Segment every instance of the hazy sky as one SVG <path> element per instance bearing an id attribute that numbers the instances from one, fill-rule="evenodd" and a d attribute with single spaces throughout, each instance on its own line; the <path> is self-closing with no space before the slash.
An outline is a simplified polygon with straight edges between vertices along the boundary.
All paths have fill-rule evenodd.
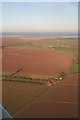
<path id="1" fill-rule="evenodd" d="M 9 2 L 5 2 L 3 3 L 2 4 L 2 11 L 3 31 L 11 31 L 31 32 L 63 32 L 73 32 L 77 31 L 78 25 L 78 3 L 76 2 L 58 2 L 41 2 L 43 3 L 35 2 L 15 2 L 11 3 Z"/>

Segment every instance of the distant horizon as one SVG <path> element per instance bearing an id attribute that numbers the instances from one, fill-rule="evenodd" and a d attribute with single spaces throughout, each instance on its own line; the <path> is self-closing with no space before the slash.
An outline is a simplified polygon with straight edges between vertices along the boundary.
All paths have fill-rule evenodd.
<path id="1" fill-rule="evenodd" d="M 5 32 L 35 32 L 60 32 L 58 31 L 65 32 L 77 32 L 78 30 L 78 3 L 74 2 L 75 3 L 71 2 L 53 2 L 22 2 L 20 3 L 16 2 L 10 3 L 12 2 L 5 2 L 3 3 L 2 4 L 2 21 L 3 19 L 2 26 L 2 31 Z M 1 32 L 1 27 L 0 30 Z"/>
<path id="2" fill-rule="evenodd" d="M 2 32 L 2 35 L 0 32 L 0 35 L 5 36 L 11 36 L 15 37 L 13 36 L 20 37 L 62 37 L 60 36 L 65 37 L 63 36 L 69 37 L 67 36 L 72 37 L 78 37 L 78 33 L 76 32 Z"/>

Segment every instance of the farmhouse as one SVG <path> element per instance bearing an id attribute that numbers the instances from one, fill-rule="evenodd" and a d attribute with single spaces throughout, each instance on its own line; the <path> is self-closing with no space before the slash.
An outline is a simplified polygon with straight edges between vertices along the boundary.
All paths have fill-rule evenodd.
<path id="1" fill-rule="evenodd" d="M 50 82 L 47 82 L 48 87 L 49 86 L 50 86 L 54 85 Z"/>
<path id="2" fill-rule="evenodd" d="M 50 86 L 55 85 L 57 83 L 53 80 L 49 80 L 51 79 L 47 80 L 47 85 Z"/>
<path id="3" fill-rule="evenodd" d="M 58 79 L 63 80 L 63 78 L 61 77 Z"/>

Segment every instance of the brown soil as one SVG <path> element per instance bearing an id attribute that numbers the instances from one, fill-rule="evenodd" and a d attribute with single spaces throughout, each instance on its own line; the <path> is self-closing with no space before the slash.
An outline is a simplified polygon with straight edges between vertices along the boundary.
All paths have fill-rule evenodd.
<path id="1" fill-rule="evenodd" d="M 37 42 L 38 43 L 39 41 L 40 43 L 43 38 L 31 38 L 25 37 L 27 38 L 19 37 L 3 37 L 2 40 L 2 45 L 6 46 L 6 47 L 10 45 L 18 45 L 25 44 L 29 42 L 34 43 L 32 42 Z"/>
<path id="2" fill-rule="evenodd" d="M 68 73 L 70 68 L 71 68 L 72 63 L 73 55 L 67 55 L 59 53 L 54 50 L 32 50 L 26 49 L 26 50 L 14 48 L 7 48 L 7 47 L 3 50 L 3 54 L 2 63 L 3 63 L 2 68 L 2 72 L 7 72 L 11 73 L 15 72 L 19 69 L 22 68 L 21 74 L 31 74 L 50 75 L 58 75 L 62 72 Z M 23 118 L 73 118 L 77 117 L 77 95 L 78 91 L 77 87 L 78 81 L 77 82 L 78 77 L 77 74 L 72 74 L 74 75 L 68 75 L 66 79 L 57 85 L 53 86 L 47 91 L 33 104 L 28 108 L 24 107 L 23 110 L 13 115 L 14 117 Z M 25 101 L 29 98 L 30 94 L 32 98 L 33 93 L 34 91 L 34 95 L 38 88 L 35 87 L 37 86 L 36 84 L 31 87 L 24 83 L 3 82 L 3 102 L 4 106 L 10 105 L 8 110 L 12 112 L 15 110 L 15 107 L 19 109 L 20 105 L 23 104 L 25 105 L 24 100 Z M 3 40 L 3 45 L 9 45 L 25 43 L 26 39 L 24 39 L 14 38 L 5 38 L 7 39 Z M 27 40 L 28 43 L 28 39 L 30 40 L 32 40 L 28 38 Z M 11 110 L 12 107 L 12 111 Z"/>
<path id="3" fill-rule="evenodd" d="M 13 117 L 16 118 L 76 118 L 77 116 L 77 112 L 76 105 L 68 104 L 70 105 L 66 104 L 60 103 L 44 102 L 38 102 L 40 103 L 36 103 L 32 108 L 27 111 L 26 110 L 25 108 L 22 112 L 21 110 L 21 113 L 16 116 Z"/>
<path id="4" fill-rule="evenodd" d="M 78 117 L 78 83 L 77 85 L 78 81 L 78 76 L 76 79 L 77 74 L 73 74 L 75 75 L 69 75 L 68 78 L 63 81 L 56 86 L 54 88 L 54 86 L 42 95 L 35 104 L 32 105 L 27 109 L 25 106 L 23 110 L 19 112 L 19 110 L 14 116 L 13 114 L 14 118 L 19 118 L 17 117 L 22 118 L 74 118 Z"/>
<path id="5" fill-rule="evenodd" d="M 5 48 L 3 52 L 3 62 L 2 60 L 3 66 L 3 72 L 15 72 L 19 69 L 22 68 L 22 73 L 31 74 L 41 74 L 50 75 L 61 74 L 59 73 L 63 72 L 67 73 L 69 70 L 71 66 L 73 56 L 71 55 L 64 55 L 57 52 L 53 50 L 54 51 L 46 50 L 25 50 L 10 48 Z"/>
<path id="6" fill-rule="evenodd" d="M 38 94 L 46 88 L 46 86 L 43 87 L 42 85 L 29 83 L 19 82 L 15 82 L 3 81 L 2 84 L 2 95 L 3 93 L 2 98 L 2 103 L 3 105 L 11 115 L 15 112 L 17 111 L 26 105 L 28 105 L 31 101 L 35 99 Z"/>

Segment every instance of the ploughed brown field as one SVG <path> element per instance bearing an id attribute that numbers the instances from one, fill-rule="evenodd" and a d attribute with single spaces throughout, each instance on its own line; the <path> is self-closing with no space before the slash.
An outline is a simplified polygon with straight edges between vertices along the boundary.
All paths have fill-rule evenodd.
<path id="1" fill-rule="evenodd" d="M 73 74 L 75 75 L 69 75 L 68 78 L 63 81 L 57 85 L 56 86 L 52 86 L 52 88 L 48 89 L 37 101 L 28 108 L 27 107 L 26 105 L 21 111 L 17 111 L 13 116 L 15 118 L 20 118 L 18 117 L 23 118 L 77 118 L 78 116 L 78 74 Z"/>
<path id="2" fill-rule="evenodd" d="M 3 60 L 3 71 L 6 72 L 12 72 L 12 73 L 17 71 L 18 69 L 22 68 L 22 69 L 21 73 L 30 74 L 34 74 L 49 75 L 57 75 L 61 73 L 62 72 L 68 73 L 69 70 L 71 66 L 72 62 L 73 55 L 69 55 L 61 54 L 53 50 L 54 51 L 48 50 L 33 50 L 27 49 L 29 50 L 23 50 L 15 48 L 6 48 L 4 49 Z"/>
<path id="3" fill-rule="evenodd" d="M 34 101 L 37 96 L 41 94 L 47 87 L 48 86 L 44 86 L 37 84 L 32 84 L 23 82 L 19 83 L 21 82 L 15 82 L 3 81 L 2 86 L 3 84 L 2 92 L 3 90 L 3 97 L 2 95 L 3 99 L 3 103 L 2 101 L 4 107 L 5 107 L 10 114 L 13 115 L 13 113 L 17 112 L 18 110 L 22 108 L 26 105 L 30 104 L 30 102 Z"/>
<path id="4" fill-rule="evenodd" d="M 78 104 L 77 100 L 78 96 L 77 97 L 78 89 L 78 74 L 71 74 L 70 72 L 72 65 L 72 61 L 75 56 L 71 50 L 71 54 L 67 54 L 59 52 L 59 50 L 57 51 L 54 47 L 52 48 L 51 49 L 51 45 L 55 45 L 52 43 L 53 38 L 50 38 L 51 42 L 47 40 L 47 41 L 42 38 L 29 38 L 5 37 L 7 38 L 3 38 L 3 46 L 4 46 L 3 50 L 2 63 L 3 63 L 2 68 L 2 72 L 5 74 L 9 74 L 9 75 L 16 72 L 17 70 L 22 69 L 17 75 L 32 75 L 55 76 L 55 75 L 59 76 L 61 72 L 63 72 L 67 74 L 66 78 L 62 81 L 57 83 L 57 84 L 50 87 L 46 85 L 44 85 L 22 82 L 17 82 L 3 81 L 2 86 L 3 84 L 3 105 L 11 115 L 15 118 L 74 118 L 78 116 Z M 72 49 L 77 45 L 70 44 L 71 48 L 69 49 L 75 51 L 75 49 Z M 57 46 L 56 41 L 57 39 L 61 39 L 63 40 L 65 38 L 56 38 L 55 43 Z M 62 49 L 59 45 L 59 49 L 60 49 L 62 50 Z M 69 53 L 69 51 L 66 52 Z"/>
<path id="5" fill-rule="evenodd" d="M 72 118 L 72 117 L 74 118 L 78 116 L 78 74 L 70 74 L 72 75 L 68 75 L 68 77 L 63 81 L 58 83 L 57 85 L 53 86 L 50 88 L 47 86 L 35 84 L 21 83 L 17 82 L 13 82 L 3 81 L 3 105 L 7 110 L 13 117 L 14 118 Z M 32 103 L 32 104 L 29 103 L 33 102 Z"/>

